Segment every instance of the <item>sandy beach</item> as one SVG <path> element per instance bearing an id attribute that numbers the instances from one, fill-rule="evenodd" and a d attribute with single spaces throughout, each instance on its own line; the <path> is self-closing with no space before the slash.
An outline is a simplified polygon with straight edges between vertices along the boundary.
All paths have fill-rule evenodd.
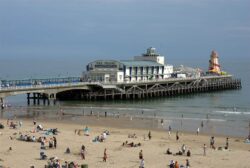
<path id="1" fill-rule="evenodd" d="M 152 124 L 157 124 L 150 121 L 139 119 L 113 118 L 109 118 L 77 117 L 74 119 L 53 120 L 41 119 L 36 119 L 37 124 L 35 126 L 32 119 L 19 119 L 13 120 L 14 123 L 22 120 L 22 126 L 15 129 L 7 127 L 7 119 L 0 119 L 0 122 L 6 127 L 0 130 L 0 165 L 5 167 L 16 168 L 24 168 L 33 166 L 36 168 L 42 168 L 47 164 L 48 160 L 40 160 L 40 150 L 41 144 L 38 142 L 29 142 L 18 140 L 20 133 L 36 137 L 36 138 L 45 136 L 48 139 L 54 136 L 57 138 L 57 148 L 48 148 L 48 143 L 45 143 L 46 148 L 45 153 L 48 157 L 58 157 L 62 166 L 66 160 L 69 162 L 74 161 L 80 165 L 85 164 L 92 168 L 138 168 L 140 165 L 139 153 L 142 149 L 146 168 L 157 168 L 168 167 L 171 160 L 178 161 L 179 165 L 186 165 L 186 159 L 189 160 L 191 167 L 201 167 L 205 168 L 224 167 L 233 167 L 250 168 L 249 160 L 250 156 L 250 144 L 244 143 L 244 138 L 233 137 L 229 137 L 229 150 L 218 150 L 218 146 L 224 148 L 226 141 L 226 137 L 215 135 L 215 143 L 216 150 L 210 148 L 210 137 L 214 135 L 209 135 L 179 132 L 180 139 L 176 141 L 176 132 L 173 130 L 170 137 L 167 130 L 157 129 L 150 130 L 152 137 L 150 141 L 148 138 L 149 129 L 145 125 Z M 59 132 L 57 135 L 45 135 L 45 131 L 41 131 L 33 133 L 33 131 L 40 123 L 46 131 L 48 128 L 57 128 Z M 110 135 L 102 142 L 93 142 L 96 136 L 100 135 L 107 129 Z M 180 151 L 183 144 L 185 144 L 187 150 L 191 150 L 191 156 L 187 157 L 186 153 L 181 156 L 174 154 Z M 141 146 L 135 147 L 121 146 L 125 141 L 137 143 L 141 143 Z M 79 135 L 74 133 L 76 129 L 83 130 L 87 125 L 89 129 L 89 136 L 85 136 L 82 130 Z M 85 160 L 81 158 L 80 153 L 82 144 L 86 147 Z M 107 148 L 107 162 L 103 162 L 104 148 Z M 128 138 L 128 134 L 136 134 L 136 138 Z M 204 150 L 202 145 L 206 144 L 206 156 L 203 156 Z M 166 151 L 169 148 L 173 154 L 167 156 Z M 66 148 L 70 147 L 70 154 L 65 154 Z M 11 146 L 12 150 L 8 150 Z"/>

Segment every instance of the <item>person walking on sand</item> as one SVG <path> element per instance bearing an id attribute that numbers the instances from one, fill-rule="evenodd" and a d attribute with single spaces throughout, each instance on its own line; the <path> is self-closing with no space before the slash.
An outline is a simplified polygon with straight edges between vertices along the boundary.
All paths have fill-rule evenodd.
<path id="1" fill-rule="evenodd" d="M 190 168 L 190 163 L 188 159 L 186 159 L 186 168 Z"/>
<path id="2" fill-rule="evenodd" d="M 215 141 L 214 137 L 211 137 L 210 142 L 210 148 L 215 149 Z"/>
<path id="3" fill-rule="evenodd" d="M 85 160 L 85 156 L 86 150 L 84 145 L 82 145 L 81 149 L 81 153 L 80 154 L 82 159 Z"/>
<path id="4" fill-rule="evenodd" d="M 204 126 L 204 124 L 202 120 L 201 122 L 201 128 L 205 127 Z"/>
<path id="5" fill-rule="evenodd" d="M 55 136 L 53 136 L 53 140 L 54 148 L 57 148 L 57 140 Z"/>
<path id="6" fill-rule="evenodd" d="M 149 140 L 151 140 L 152 136 L 151 135 L 151 131 L 149 131 L 148 136 Z"/>
<path id="7" fill-rule="evenodd" d="M 168 130 L 169 138 L 171 135 L 171 131 L 172 129 L 170 125 L 169 124 L 169 129 Z"/>
<path id="8" fill-rule="evenodd" d="M 176 141 L 180 140 L 179 139 L 179 134 L 177 130 L 176 135 Z"/>
<path id="9" fill-rule="evenodd" d="M 140 165 L 139 168 L 146 168 L 144 166 L 145 164 L 144 159 L 141 159 Z"/>
<path id="10" fill-rule="evenodd" d="M 228 149 L 229 147 L 229 138 L 227 136 L 226 140 L 226 144 L 225 149 Z"/>
<path id="11" fill-rule="evenodd" d="M 162 119 L 161 119 L 161 124 L 162 128 L 164 124 L 164 120 Z"/>
<path id="12" fill-rule="evenodd" d="M 207 147 L 205 143 L 203 146 L 203 156 L 206 156 L 206 149 Z"/>
<path id="13" fill-rule="evenodd" d="M 143 158 L 143 154 L 142 149 L 139 153 L 139 159 L 142 160 Z"/>
<path id="14" fill-rule="evenodd" d="M 198 126 L 196 134 L 199 135 L 200 130 Z"/>
<path id="15" fill-rule="evenodd" d="M 107 149 L 105 147 L 104 151 L 103 162 L 106 162 L 107 158 Z"/>

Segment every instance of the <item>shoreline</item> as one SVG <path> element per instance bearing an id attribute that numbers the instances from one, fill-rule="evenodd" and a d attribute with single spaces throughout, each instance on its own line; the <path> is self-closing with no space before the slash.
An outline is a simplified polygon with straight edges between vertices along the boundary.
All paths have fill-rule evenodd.
<path id="1" fill-rule="evenodd" d="M 74 106 L 65 104 L 61 105 L 59 104 L 55 106 L 13 106 L 8 108 L 1 111 L 0 118 L 12 118 L 16 117 L 27 118 L 50 118 L 54 120 L 55 118 L 59 117 L 58 113 L 62 112 L 66 114 L 63 118 L 69 118 L 69 120 L 73 120 L 70 118 L 82 118 L 84 112 L 88 118 L 93 119 L 95 118 L 90 116 L 92 110 L 93 112 L 93 116 L 99 115 L 100 119 L 104 117 L 106 110 L 108 114 L 108 118 L 115 118 L 119 116 L 128 120 L 132 117 L 133 119 L 137 118 L 140 122 L 140 119 L 149 120 L 158 120 L 159 123 L 163 118 L 164 122 L 163 129 L 168 130 L 169 125 L 176 130 L 180 130 L 184 132 L 194 133 L 199 128 L 201 133 L 214 135 L 218 135 L 238 137 L 247 137 L 249 132 L 248 124 L 248 114 L 233 116 L 229 116 L 218 113 L 219 114 L 209 113 L 207 108 L 200 112 L 195 111 L 190 113 L 190 111 L 185 112 L 171 111 L 157 111 L 157 108 L 153 109 L 136 107 L 127 108 L 118 106 L 94 106 L 90 105 L 84 106 L 80 106 L 77 104 Z M 156 121 L 151 121 L 147 124 L 143 124 L 150 129 L 159 128 L 163 128 L 159 124 L 157 125 Z M 204 122 L 204 127 L 201 127 L 201 122 Z M 125 126 L 127 124 L 122 124 Z M 117 126 L 119 127 L 119 123 Z"/>
<path id="2" fill-rule="evenodd" d="M 31 111 L 27 114 L 21 115 L 16 115 L 16 113 L 12 114 L 12 117 L 1 117 L 4 119 L 9 119 L 17 117 L 22 120 L 31 119 L 35 118 L 43 120 L 48 120 L 52 122 L 66 122 L 64 123 L 78 122 L 76 123 L 86 122 L 86 124 L 101 126 L 107 126 L 121 128 L 131 128 L 132 126 L 137 129 L 144 128 L 161 131 L 168 131 L 169 126 L 171 126 L 173 130 L 177 131 L 177 130 L 184 133 L 195 134 L 198 127 L 200 130 L 200 134 L 226 137 L 228 136 L 238 138 L 244 138 L 248 135 L 242 136 L 244 135 L 236 135 L 232 132 L 228 131 L 225 134 L 225 130 L 221 130 L 219 129 L 221 125 L 219 119 L 201 119 L 203 120 L 192 118 L 167 118 L 163 116 L 152 116 L 136 114 L 131 114 L 109 113 L 106 118 L 104 113 L 95 113 L 92 115 L 89 114 L 85 115 L 78 113 L 67 113 L 63 112 L 63 114 L 59 114 L 60 112 L 55 112 L 50 113 L 38 110 L 38 111 Z M 204 123 L 204 127 L 200 127 L 201 121 Z M 161 125 L 162 118 L 164 121 L 163 125 Z M 31 112 L 34 114 L 32 115 L 29 114 Z"/>

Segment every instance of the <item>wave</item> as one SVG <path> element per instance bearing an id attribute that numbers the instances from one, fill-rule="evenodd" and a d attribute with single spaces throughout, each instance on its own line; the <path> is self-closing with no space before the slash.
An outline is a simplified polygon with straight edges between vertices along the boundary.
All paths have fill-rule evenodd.
<path id="1" fill-rule="evenodd" d="M 201 118 L 179 118 L 173 117 L 169 117 L 166 119 L 173 120 L 188 120 L 203 121 L 207 121 L 207 119 Z M 208 121 L 224 122 L 228 121 L 224 119 L 209 118 Z"/>
<path id="2" fill-rule="evenodd" d="M 250 112 L 246 112 L 234 111 L 212 111 L 215 113 L 230 114 L 235 114 L 235 115 L 239 114 L 246 115 L 250 115 Z"/>

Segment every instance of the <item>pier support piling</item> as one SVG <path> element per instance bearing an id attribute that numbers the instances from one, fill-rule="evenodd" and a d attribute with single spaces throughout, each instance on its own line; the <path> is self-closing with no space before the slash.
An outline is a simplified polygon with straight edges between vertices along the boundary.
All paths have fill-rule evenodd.
<path id="1" fill-rule="evenodd" d="M 33 93 L 33 104 L 36 105 L 36 101 L 37 97 L 36 99 L 36 93 Z"/>
<path id="2" fill-rule="evenodd" d="M 27 93 L 27 104 L 30 105 L 30 93 Z"/>

